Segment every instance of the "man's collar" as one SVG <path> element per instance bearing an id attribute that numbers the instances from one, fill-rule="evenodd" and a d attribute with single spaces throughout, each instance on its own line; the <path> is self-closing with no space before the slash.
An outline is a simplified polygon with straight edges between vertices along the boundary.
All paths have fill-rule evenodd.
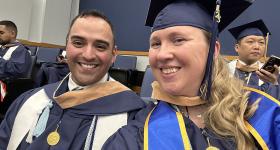
<path id="1" fill-rule="evenodd" d="M 250 72 L 248 73 L 256 71 L 259 69 L 259 61 L 255 62 L 254 64 L 248 65 L 244 62 L 240 60 L 238 60 L 236 64 L 236 68 L 244 72 Z"/>
<path id="2" fill-rule="evenodd" d="M 74 80 L 72 78 L 72 74 L 69 75 L 68 85 L 69 91 L 72 91 L 74 89 L 84 89 L 94 85 L 97 83 L 102 83 L 107 81 L 108 79 L 108 73 L 106 73 L 103 77 L 102 79 L 97 82 L 93 84 L 85 86 L 81 86 L 74 82 Z"/>
<path id="3" fill-rule="evenodd" d="M 19 45 L 19 41 L 16 40 L 16 41 L 11 42 L 4 45 L 0 45 L 0 48 L 4 50 L 5 49 Z"/>
<path id="4" fill-rule="evenodd" d="M 261 62 L 257 61 L 254 63 L 250 65 L 249 65 L 243 61 L 239 59 L 238 60 L 242 65 L 251 66 L 257 65 Z"/>

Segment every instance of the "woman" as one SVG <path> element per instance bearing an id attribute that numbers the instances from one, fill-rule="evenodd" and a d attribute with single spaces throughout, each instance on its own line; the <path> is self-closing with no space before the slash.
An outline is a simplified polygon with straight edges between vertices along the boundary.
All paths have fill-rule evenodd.
<path id="1" fill-rule="evenodd" d="M 237 149 L 241 150 L 256 149 L 258 146 L 251 135 L 247 127 L 247 122 L 243 120 L 251 117 L 256 110 L 257 103 L 253 101 L 254 103 L 248 107 L 248 95 L 242 90 L 243 82 L 230 76 L 223 61 L 219 56 L 220 44 L 217 40 L 216 22 L 213 22 L 209 11 L 205 10 L 201 3 L 193 0 L 155 1 L 152 0 L 148 16 L 148 24 L 153 26 L 150 38 L 149 61 L 156 80 L 152 85 L 153 89 L 152 99 L 153 98 L 159 101 L 156 105 L 151 104 L 137 114 L 134 122 L 121 129 L 106 142 L 102 149 L 177 149 L 192 149 L 196 150 L 209 149 Z M 223 5 L 236 7 L 236 5 L 227 5 L 228 2 L 240 4 L 238 12 L 233 14 L 237 15 L 243 11 L 242 6 L 247 7 L 248 2 L 239 1 L 223 1 L 221 6 L 222 10 L 230 12 L 235 9 L 223 9 Z M 208 6 L 215 2 L 203 1 L 203 5 Z M 229 22 L 221 24 L 223 29 Z M 236 17 L 230 16 L 227 18 L 232 20 Z M 215 21 L 220 20 L 217 16 Z M 213 61 L 213 72 L 212 69 L 212 59 Z"/>

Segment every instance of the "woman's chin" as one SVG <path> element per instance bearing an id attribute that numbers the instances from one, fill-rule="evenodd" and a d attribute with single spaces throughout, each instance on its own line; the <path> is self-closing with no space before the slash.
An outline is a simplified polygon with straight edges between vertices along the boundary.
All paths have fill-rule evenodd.
<path id="1" fill-rule="evenodd" d="M 180 95 L 180 93 L 181 91 L 175 88 L 172 88 L 172 86 L 168 87 L 163 88 L 163 91 L 170 95 L 174 95 L 175 96 Z"/>

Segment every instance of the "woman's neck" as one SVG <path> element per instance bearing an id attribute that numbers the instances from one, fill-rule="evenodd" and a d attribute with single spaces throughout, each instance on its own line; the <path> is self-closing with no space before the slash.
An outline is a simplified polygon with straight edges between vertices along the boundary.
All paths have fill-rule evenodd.
<path id="1" fill-rule="evenodd" d="M 199 105 L 195 106 L 179 106 L 179 110 L 186 116 L 190 118 L 188 119 L 191 119 L 196 126 L 200 128 L 204 128 L 205 126 L 203 115 L 206 110 L 207 110 L 207 106 L 205 105 Z"/>

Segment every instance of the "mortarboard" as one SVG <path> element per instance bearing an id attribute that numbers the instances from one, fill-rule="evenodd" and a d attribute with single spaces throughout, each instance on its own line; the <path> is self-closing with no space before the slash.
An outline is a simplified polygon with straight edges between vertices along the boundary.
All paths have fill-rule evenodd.
<path id="1" fill-rule="evenodd" d="M 205 29 L 210 32 L 209 24 L 211 26 L 213 19 L 212 20 L 216 6 L 216 0 L 151 0 L 149 9 L 146 21 L 146 25 L 155 28 L 161 28 L 179 25 L 179 24 L 184 25 L 190 25 L 201 28 Z M 221 0 L 220 13 L 222 18 L 219 24 L 219 31 L 221 31 L 235 19 L 247 8 L 252 4 L 252 1 L 246 0 Z"/>
<path id="2" fill-rule="evenodd" d="M 264 38 L 267 34 L 268 33 L 271 35 L 270 31 L 268 29 L 263 21 L 263 20 L 260 19 L 255 21 L 242 25 L 229 29 L 229 31 L 234 37 L 237 41 L 244 37 L 251 35 L 262 36 L 264 36 Z"/>
<path id="3" fill-rule="evenodd" d="M 205 30 L 211 33 L 210 47 L 209 50 L 206 67 L 204 78 L 201 85 L 203 91 L 198 94 L 204 99 L 208 99 L 210 95 L 210 90 L 212 82 L 211 76 L 212 76 L 213 57 L 215 45 L 217 38 L 219 32 L 220 32 L 235 19 L 247 8 L 252 4 L 252 0 L 251 1 L 247 0 L 202 0 L 151 0 L 149 9 L 146 21 L 146 25 L 152 27 L 152 32 L 162 29 L 174 26 L 192 26 L 200 28 Z"/>

